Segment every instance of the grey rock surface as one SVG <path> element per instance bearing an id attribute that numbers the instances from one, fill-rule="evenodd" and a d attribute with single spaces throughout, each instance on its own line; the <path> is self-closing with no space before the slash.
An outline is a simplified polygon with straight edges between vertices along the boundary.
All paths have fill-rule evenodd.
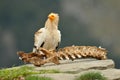
<path id="1" fill-rule="evenodd" d="M 108 59 L 109 60 L 103 60 L 89 59 L 78 59 L 73 61 L 69 60 L 63 60 L 62 59 L 61 64 L 57 65 L 53 64 L 49 63 L 51 64 L 47 64 L 41 67 L 35 68 L 38 69 L 49 69 L 47 68 L 52 69 L 56 69 L 61 71 L 65 71 L 63 72 L 68 71 L 74 71 L 78 72 L 91 69 L 98 69 L 102 70 L 110 68 L 114 68 L 114 62 L 113 61 Z"/>
<path id="2" fill-rule="evenodd" d="M 108 78 L 108 80 L 120 80 L 120 69 L 116 69 L 114 68 L 115 66 L 114 61 L 110 59 L 105 60 L 101 60 L 91 59 L 87 58 L 89 59 L 78 59 L 73 61 L 69 60 L 63 60 L 59 61 L 62 63 L 58 65 L 52 64 L 54 63 L 49 63 L 44 65 L 40 67 L 35 67 L 36 70 L 40 70 L 47 69 L 45 70 L 52 69 L 58 70 L 62 73 L 47 74 L 41 74 L 38 76 L 44 76 L 53 78 L 55 80 L 74 80 L 75 78 L 80 76 L 80 75 L 85 73 L 86 72 L 90 71 L 99 72 L 104 75 L 104 76 Z"/>

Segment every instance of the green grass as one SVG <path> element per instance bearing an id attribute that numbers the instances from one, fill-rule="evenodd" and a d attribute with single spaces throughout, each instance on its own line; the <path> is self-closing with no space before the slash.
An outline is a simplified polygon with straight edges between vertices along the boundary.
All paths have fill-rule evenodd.
<path id="1" fill-rule="evenodd" d="M 19 67 L 10 68 L 6 69 L 1 69 L 0 72 L 0 80 L 12 80 L 22 76 L 23 77 L 24 77 L 34 74 L 38 74 L 51 73 L 59 73 L 59 71 L 57 70 L 34 70 L 34 67 L 23 66 L 19 68 Z"/>
<path id="2" fill-rule="evenodd" d="M 102 73 L 96 72 L 88 72 L 81 75 L 81 76 L 75 79 L 76 80 L 107 80 L 107 78 L 102 75 L 100 74 Z"/>
<path id="3" fill-rule="evenodd" d="M 45 77 L 33 76 L 28 76 L 24 79 L 27 80 L 54 80 L 48 77 Z"/>

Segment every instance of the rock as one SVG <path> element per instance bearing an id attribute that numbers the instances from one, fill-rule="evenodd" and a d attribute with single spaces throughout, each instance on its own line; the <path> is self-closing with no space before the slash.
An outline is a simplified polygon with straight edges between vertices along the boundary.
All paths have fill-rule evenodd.
<path id="1" fill-rule="evenodd" d="M 114 68 L 114 62 L 113 61 L 109 59 L 107 60 L 103 60 L 89 59 L 78 59 L 73 61 L 69 60 L 63 60 L 62 59 L 61 64 L 57 65 L 53 64 L 48 64 L 41 67 L 35 68 L 39 70 L 44 69 L 55 69 L 66 72 L 68 71 L 71 72 L 69 71 L 74 72 L 80 72 L 86 70 L 93 69 L 97 69 L 102 70 L 110 68 Z"/>
<path id="2" fill-rule="evenodd" d="M 91 71 L 101 72 L 104 76 L 108 78 L 108 80 L 120 80 L 120 70 L 118 69 L 114 69 L 115 63 L 114 65 L 114 61 L 110 59 L 106 60 L 102 60 L 90 59 L 79 59 L 74 61 L 66 60 L 61 61 L 61 64 L 57 65 L 50 63 L 45 65 L 41 67 L 37 67 L 34 69 L 39 70 L 45 69 L 49 70 L 47 69 L 53 69 L 58 70 L 62 73 L 48 74 L 41 74 L 38 76 L 44 76 L 53 78 L 55 80 L 73 80 L 77 77 L 86 72 Z"/>
<path id="3" fill-rule="evenodd" d="M 120 80 L 120 69 L 105 69 L 107 70 L 99 71 L 104 75 L 106 75 L 104 76 L 108 78 L 108 80 Z"/>
<path id="4" fill-rule="evenodd" d="M 108 80 L 120 80 L 120 69 L 115 69 L 115 65 L 113 60 L 109 59 L 105 60 L 98 60 L 90 58 L 87 58 L 83 59 L 78 59 L 73 61 L 69 60 L 63 60 L 59 61 L 62 63 L 58 65 L 56 65 L 52 63 L 48 63 L 40 67 L 34 67 L 33 71 L 34 69 L 34 71 L 38 70 L 36 71 L 43 70 L 57 70 L 61 72 L 59 73 L 55 73 L 39 74 L 34 74 L 32 75 L 41 76 L 50 77 L 54 79 L 52 80 L 73 80 L 78 77 L 82 74 L 83 74 L 90 71 L 91 73 L 91 71 L 95 72 L 99 72 L 104 75 L 104 76 L 108 78 Z M 31 64 L 26 64 L 28 65 L 24 65 L 27 66 L 34 66 Z M 20 68 L 21 66 L 17 67 L 13 67 L 16 68 Z"/>

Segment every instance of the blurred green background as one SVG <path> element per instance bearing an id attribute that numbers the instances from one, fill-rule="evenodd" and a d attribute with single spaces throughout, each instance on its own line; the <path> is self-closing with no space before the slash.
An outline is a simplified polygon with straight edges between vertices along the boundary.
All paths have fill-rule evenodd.
<path id="1" fill-rule="evenodd" d="M 34 34 L 39 28 L 44 27 L 44 24 L 47 18 L 47 16 L 50 12 L 54 12 L 59 13 L 60 18 L 59 27 L 60 31 L 61 29 L 62 37 L 62 41 L 59 47 L 63 47 L 73 45 L 83 45 L 100 46 L 107 49 L 108 51 L 108 58 L 112 59 L 114 60 L 116 64 L 116 68 L 120 68 L 119 62 L 120 60 L 120 35 L 120 0 L 0 0 L 0 66 L 1 68 L 6 67 L 10 67 L 15 65 L 19 65 L 23 64 L 23 62 L 19 60 L 17 55 L 16 52 L 21 50 L 27 52 L 28 52 L 32 51 L 34 38 Z"/>

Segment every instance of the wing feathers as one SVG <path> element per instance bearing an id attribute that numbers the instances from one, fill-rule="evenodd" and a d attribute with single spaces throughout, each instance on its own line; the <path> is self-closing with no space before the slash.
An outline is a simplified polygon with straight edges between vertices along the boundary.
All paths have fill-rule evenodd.
<path id="1" fill-rule="evenodd" d="M 45 42 L 44 42 L 39 46 L 42 47 L 43 47 L 43 46 Z"/>
<path id="2" fill-rule="evenodd" d="M 37 49 L 41 46 L 43 46 L 45 39 L 46 34 L 45 31 L 46 33 L 45 28 L 42 28 L 40 29 L 35 33 L 34 38 L 34 45 L 36 48 Z M 34 52 L 37 50 L 33 49 L 33 53 Z"/>

